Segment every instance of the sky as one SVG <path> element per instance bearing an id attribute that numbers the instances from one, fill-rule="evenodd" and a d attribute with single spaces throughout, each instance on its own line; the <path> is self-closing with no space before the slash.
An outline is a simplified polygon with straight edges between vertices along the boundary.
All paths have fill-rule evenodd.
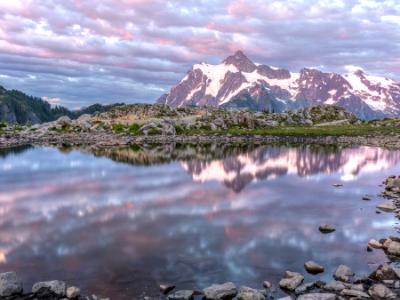
<path id="1" fill-rule="evenodd" d="M 181 79 L 193 64 L 201 62 L 218 63 L 236 51 L 241 49 L 252 61 L 297 71 L 304 67 L 311 67 L 342 73 L 357 66 L 372 74 L 400 80 L 400 0 L 285 0 L 281 1 L 257 0 L 170 0 L 0 0 L 0 84 L 7 88 L 18 89 L 32 95 L 44 98 L 51 103 L 77 108 L 96 103 L 127 102 L 153 102 Z"/>

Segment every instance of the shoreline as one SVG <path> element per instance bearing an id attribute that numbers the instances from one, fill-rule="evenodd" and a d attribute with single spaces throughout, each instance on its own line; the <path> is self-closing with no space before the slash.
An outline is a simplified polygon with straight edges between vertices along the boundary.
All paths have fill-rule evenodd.
<path id="1" fill-rule="evenodd" d="M 134 144 L 155 144 L 188 143 L 203 144 L 214 143 L 218 144 L 223 143 L 239 143 L 261 144 L 284 143 L 320 144 L 329 145 L 351 146 L 351 145 L 383 147 L 394 149 L 400 149 L 400 135 L 371 135 L 349 136 L 345 135 L 337 136 L 332 136 L 276 135 L 167 135 L 139 136 L 123 134 L 105 133 L 56 133 L 40 136 L 17 134 L 12 136 L 8 135 L 4 135 L 0 136 L 0 148 L 8 148 L 25 145 L 42 146 L 72 146 L 77 147 L 81 146 L 98 147 L 127 146 Z"/>

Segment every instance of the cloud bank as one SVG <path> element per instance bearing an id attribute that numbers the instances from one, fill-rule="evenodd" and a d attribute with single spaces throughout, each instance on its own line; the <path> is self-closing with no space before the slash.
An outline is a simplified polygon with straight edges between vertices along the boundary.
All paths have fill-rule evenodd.
<path id="1" fill-rule="evenodd" d="M 240 48 L 254 61 L 295 70 L 305 67 L 316 67 L 328 71 L 344 72 L 350 66 L 356 66 L 370 73 L 400 79 L 400 3 L 395 0 L 293 0 L 279 1 L 245 0 L 218 0 L 214 1 L 198 0 L 103 0 L 99 1 L 83 0 L 58 1 L 54 0 L 15 0 L 0 2 L 0 83 L 6 87 L 19 89 L 33 95 L 53 99 L 62 104 L 73 108 L 88 105 L 95 102 L 107 103 L 119 101 L 132 102 L 152 102 L 179 80 L 193 63 L 204 61 L 216 63 Z"/>

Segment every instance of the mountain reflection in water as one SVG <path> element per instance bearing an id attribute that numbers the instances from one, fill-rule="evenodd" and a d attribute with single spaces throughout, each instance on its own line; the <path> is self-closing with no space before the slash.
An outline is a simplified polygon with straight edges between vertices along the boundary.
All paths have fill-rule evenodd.
<path id="1" fill-rule="evenodd" d="M 349 264 L 357 273 L 369 273 L 369 264 L 383 262 L 386 258 L 380 251 L 366 252 L 365 247 L 368 239 L 384 237 L 395 232 L 393 215 L 389 214 L 375 214 L 375 207 L 382 199 L 376 197 L 381 188 L 377 186 L 387 175 L 400 173 L 400 152 L 380 148 L 360 147 L 345 148 L 314 146 L 297 146 L 150 145 L 118 149 L 113 148 L 96 150 L 37 148 L 28 147 L 0 151 L 0 271 L 16 270 L 28 287 L 37 280 L 60 279 L 79 286 L 87 293 L 94 293 L 118 299 L 132 299 L 144 292 L 156 295 L 159 282 L 173 282 L 180 288 L 202 288 L 211 283 L 229 281 L 259 288 L 263 279 L 277 282 L 285 269 L 304 273 L 303 263 L 308 260 L 314 260 L 324 265 L 327 272 L 312 278 L 328 280 L 334 268 L 341 263 Z M 332 223 L 338 230 L 330 235 L 320 235 L 317 226 L 322 223 Z M 365 194 L 372 195 L 373 201 L 361 201 Z M 343 188 L 333 188 L 332 183 L 344 182 Z"/>

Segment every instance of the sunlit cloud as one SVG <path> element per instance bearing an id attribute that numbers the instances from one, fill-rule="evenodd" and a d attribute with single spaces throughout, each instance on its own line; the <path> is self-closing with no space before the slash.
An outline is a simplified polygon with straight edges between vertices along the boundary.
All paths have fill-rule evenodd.
<path id="1" fill-rule="evenodd" d="M 0 84 L 25 91 L 36 96 L 63 99 L 63 105 L 74 107 L 107 100 L 130 102 L 152 102 L 178 81 L 192 64 L 202 61 L 217 62 L 238 49 L 244 50 L 254 61 L 287 68 L 296 71 L 303 67 L 323 66 L 323 70 L 341 72 L 349 65 L 356 65 L 374 74 L 399 78 L 400 64 L 398 59 L 400 32 L 399 28 L 400 2 L 392 0 L 354 0 L 346 1 L 338 0 L 284 1 L 216 0 L 211 6 L 208 1 L 114 0 L 89 1 L 16 0 L 0 2 Z"/>

